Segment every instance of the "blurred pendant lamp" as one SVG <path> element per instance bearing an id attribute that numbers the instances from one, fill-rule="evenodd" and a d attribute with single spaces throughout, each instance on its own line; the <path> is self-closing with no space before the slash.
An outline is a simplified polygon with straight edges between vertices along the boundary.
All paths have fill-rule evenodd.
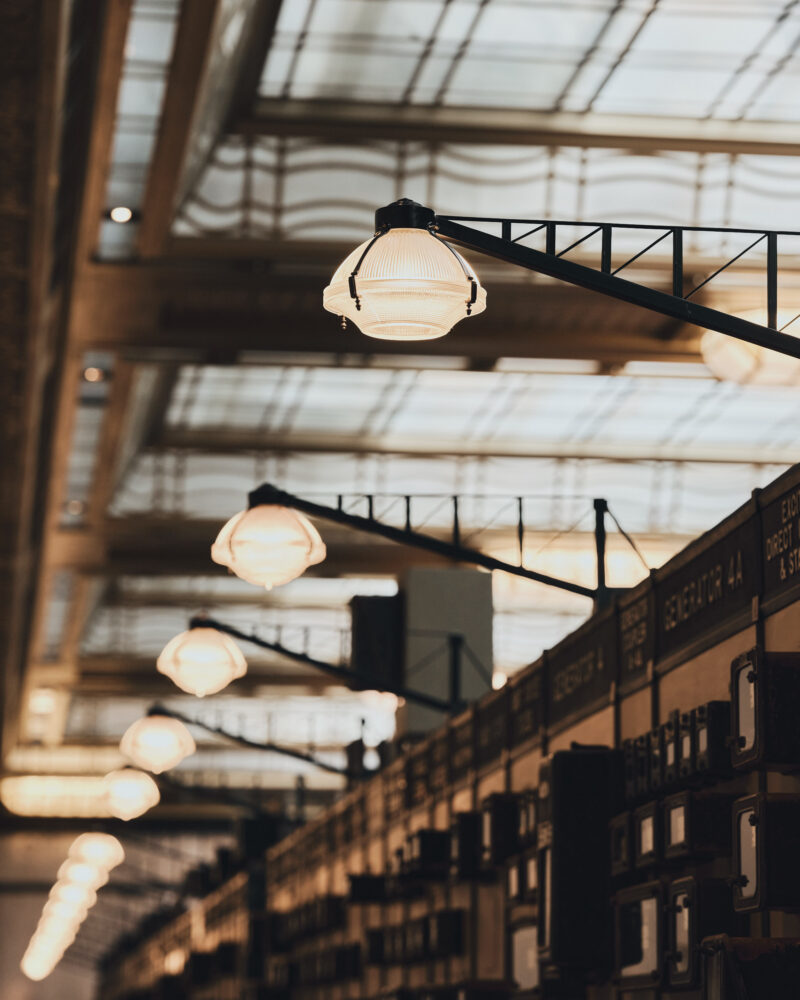
<path id="1" fill-rule="evenodd" d="M 247 582 L 270 589 L 296 579 L 312 565 L 322 562 L 326 555 L 326 548 L 317 530 L 301 512 L 279 505 L 263 504 L 238 513 L 225 524 L 211 548 L 211 556 L 213 561 L 228 568 L 237 576 Z"/>
<path id="2" fill-rule="evenodd" d="M 60 867 L 58 871 L 58 880 L 63 883 L 84 886 L 96 891 L 108 882 L 109 875 L 107 870 L 99 865 L 68 858 Z"/>
<path id="3" fill-rule="evenodd" d="M 443 337 L 462 318 L 485 311 L 486 293 L 468 263 L 451 245 L 436 235 L 436 223 L 433 211 L 409 199 L 402 199 L 375 212 L 375 236 L 354 250 L 338 268 L 322 296 L 325 310 L 352 321 L 366 335 L 379 339 L 401 341 L 420 341 Z"/>
<path id="4" fill-rule="evenodd" d="M 700 348 L 703 361 L 714 376 L 723 381 L 756 385 L 791 385 L 800 383 L 800 360 L 757 345 L 751 344 L 712 330 L 706 330 L 701 339 Z M 800 336 L 800 309 L 778 311 L 777 327 L 788 334 Z M 762 325 L 768 325 L 765 310 L 749 310 L 738 314 L 743 318 Z"/>
<path id="5" fill-rule="evenodd" d="M 108 773 L 104 780 L 106 804 L 111 815 L 122 820 L 129 821 L 143 814 L 160 802 L 160 794 L 158 786 L 152 777 L 145 772 L 131 767 L 126 767 Z"/>
<path id="6" fill-rule="evenodd" d="M 196 746 L 191 735 L 183 723 L 157 709 L 153 709 L 147 716 L 134 722 L 126 731 L 120 742 L 120 752 L 138 766 L 158 774 L 170 769 L 195 752 Z"/>
<path id="7" fill-rule="evenodd" d="M 97 899 L 96 893 L 90 886 L 57 881 L 51 889 L 49 895 L 50 900 L 62 901 L 87 910 L 92 908 L 95 904 Z"/>
<path id="8" fill-rule="evenodd" d="M 112 835 L 99 832 L 81 834 L 72 844 L 68 852 L 69 858 L 82 862 L 99 866 L 109 871 L 120 864 L 125 860 L 125 853 L 122 845 L 118 839 Z"/>
<path id="9" fill-rule="evenodd" d="M 157 660 L 157 670 L 172 680 L 177 687 L 186 692 L 201 698 L 219 692 L 234 680 L 243 677 L 247 670 L 247 663 L 239 648 L 229 636 L 211 627 L 195 626 L 173 638 L 164 648 Z"/>

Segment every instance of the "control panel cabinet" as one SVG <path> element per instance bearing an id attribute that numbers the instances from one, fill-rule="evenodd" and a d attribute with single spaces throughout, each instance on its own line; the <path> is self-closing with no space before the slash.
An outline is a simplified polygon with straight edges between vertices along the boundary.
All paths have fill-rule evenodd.
<path id="1" fill-rule="evenodd" d="M 765 653 L 757 647 L 733 660 L 731 667 L 731 755 L 733 766 L 739 770 L 758 766 L 788 771 L 800 769 L 800 653 Z"/>
<path id="2" fill-rule="evenodd" d="M 710 792 L 694 792 L 687 790 L 668 797 L 663 801 L 663 851 L 665 860 L 680 864 L 687 860 L 731 856 L 731 825 L 729 820 L 734 797 Z"/>
<path id="3" fill-rule="evenodd" d="M 735 910 L 744 912 L 768 909 L 800 911 L 800 796 L 788 795 L 772 795 L 763 793 L 735 800 L 733 811 L 734 875 L 733 898 Z"/>
<path id="4" fill-rule="evenodd" d="M 616 895 L 614 901 L 615 965 L 615 978 L 621 989 L 654 988 L 661 983 L 664 971 L 665 938 L 664 929 L 664 896 L 661 882 L 653 881 L 621 890 Z"/>
<path id="5" fill-rule="evenodd" d="M 742 921 L 734 912 L 728 882 L 722 879 L 698 880 L 691 876 L 674 880 L 667 888 L 667 946 L 666 977 L 669 986 L 675 988 L 700 986 L 701 962 L 700 949 L 702 940 L 712 934 L 733 933 Z"/>
<path id="6" fill-rule="evenodd" d="M 475 810 L 455 813 L 451 822 L 451 873 L 456 879 L 467 880 L 479 878 L 482 869 L 483 851 L 482 835 L 483 825 L 483 814 Z"/>
<path id="7" fill-rule="evenodd" d="M 610 905 L 610 857 L 608 831 L 610 819 L 621 807 L 624 789 L 623 760 L 620 752 L 597 747 L 577 747 L 567 751 L 559 751 L 543 762 L 540 768 L 538 832 L 538 885 L 540 909 L 538 928 L 539 960 L 544 972 L 555 975 L 564 970 L 602 973 L 611 967 Z"/>

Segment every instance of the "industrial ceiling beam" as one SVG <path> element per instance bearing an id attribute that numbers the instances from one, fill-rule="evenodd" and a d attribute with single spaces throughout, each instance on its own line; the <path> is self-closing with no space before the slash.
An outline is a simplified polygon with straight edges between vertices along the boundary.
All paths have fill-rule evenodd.
<path id="1" fill-rule="evenodd" d="M 160 255 L 169 232 L 185 162 L 198 111 L 202 84 L 207 73 L 218 19 L 222 4 L 221 0 L 184 0 L 181 7 L 154 154 L 151 160 L 141 214 L 141 224 L 138 236 L 138 251 L 143 258 Z"/>
<path id="2" fill-rule="evenodd" d="M 152 697 L 166 697 L 176 694 L 175 686 L 168 678 L 156 671 L 154 657 L 114 654 L 83 655 L 78 662 L 78 680 L 73 690 L 75 694 L 94 695 Z M 317 693 L 336 683 L 315 671 L 299 669 L 296 665 L 290 666 L 283 660 L 278 670 L 277 665 L 281 658 L 275 655 L 276 667 L 271 667 L 262 656 L 250 656 L 248 673 L 236 682 L 236 692 L 241 695 L 250 695 L 261 688 L 271 688 L 279 695 L 283 689 L 301 687 Z"/>
<path id="3" fill-rule="evenodd" d="M 124 575 L 168 576 L 181 575 L 224 576 L 225 570 L 210 560 L 210 546 L 224 519 L 188 521 L 183 517 L 157 518 L 144 516 L 108 520 L 102 530 L 57 529 L 52 532 L 52 567 L 60 569 L 71 569 L 79 573 L 107 576 Z M 308 575 L 327 577 L 370 575 L 392 576 L 418 565 L 445 566 L 453 563 L 432 553 L 414 551 L 370 539 L 368 544 L 328 540 L 328 555 L 324 562 L 308 571 Z M 260 592 L 254 587 L 254 597 Z"/>
<path id="4" fill-rule="evenodd" d="M 617 148 L 644 154 L 667 150 L 709 153 L 799 156 L 800 150 L 796 128 L 789 123 L 707 120 L 668 117 L 569 112 L 538 112 L 520 108 L 407 105 L 331 100 L 290 100 L 263 97 L 256 103 L 253 115 L 234 124 L 234 131 L 245 134 L 314 137 L 333 141 L 362 143 L 366 135 L 372 139 L 481 145 L 568 146 L 587 148 Z"/>
<path id="5" fill-rule="evenodd" d="M 378 355 L 419 357 L 420 345 L 367 339 L 352 329 L 343 332 L 335 318 L 322 312 L 319 293 L 334 268 L 315 265 L 305 274 L 276 272 L 241 262 L 209 259 L 141 265 L 95 264 L 81 276 L 74 297 L 74 344 L 82 349 L 119 350 L 127 359 L 205 363 L 234 363 L 245 352 L 282 352 L 346 357 L 361 362 Z M 558 284 L 515 279 L 489 282 L 490 311 L 458 325 L 448 337 L 425 344 L 425 356 L 473 358 L 484 367 L 499 357 L 540 358 L 585 358 L 615 365 L 631 360 L 698 361 L 698 330 L 689 327 L 687 337 L 664 337 L 666 321 L 658 315 Z M 670 276 L 660 271 L 666 285 Z"/>
<path id="6" fill-rule="evenodd" d="M 93 64 L 96 26 L 92 21 L 93 6 L 87 4 L 85 32 L 78 52 L 69 53 L 70 5 L 60 0 L 10 0 L 0 6 L 0 89 L 2 93 L 3 183 L 0 192 L 0 478 L 0 602 L 5 611 L 0 618 L 0 752 L 14 744 L 22 676 L 32 625 L 31 598 L 40 551 L 41 533 L 40 510 L 48 484 L 48 449 L 53 426 L 48 405 L 52 392 L 49 386 L 64 337 L 63 307 L 64 299 L 63 272 L 54 270 L 54 239 L 57 198 L 66 194 L 59 187 L 62 166 L 61 149 L 65 88 L 81 90 Z M 71 123 L 80 134 L 82 111 L 73 101 Z M 68 230 L 69 208 L 63 206 L 60 221 Z M 72 162 L 80 162 L 80 148 L 71 148 Z"/>
<path id="7" fill-rule="evenodd" d="M 616 462 L 656 462 L 673 463 L 694 462 L 754 465 L 791 465 L 796 457 L 796 448 L 787 445 L 776 448 L 765 447 L 749 450 L 731 445 L 716 447 L 691 444 L 644 446 L 636 443 L 614 442 L 593 439 L 584 443 L 536 441 L 527 446 L 524 442 L 493 437 L 487 440 L 441 439 L 434 437 L 403 438 L 390 435 L 372 438 L 367 435 L 338 435 L 322 433 L 278 434 L 254 430 L 184 429 L 165 428 L 153 446 L 153 451 L 184 451 L 206 455 L 257 454 L 270 455 L 327 454 L 391 456 L 417 458 L 446 458 L 453 457 L 585 460 Z"/>

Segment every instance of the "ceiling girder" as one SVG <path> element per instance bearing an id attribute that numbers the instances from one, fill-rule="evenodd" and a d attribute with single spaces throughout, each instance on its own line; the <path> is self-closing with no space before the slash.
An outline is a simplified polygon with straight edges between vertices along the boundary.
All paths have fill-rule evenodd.
<path id="1" fill-rule="evenodd" d="M 253 115 L 235 123 L 233 131 L 245 134 L 314 137 L 332 141 L 362 143 L 364 138 L 437 143 L 537 146 L 575 146 L 583 148 L 620 148 L 637 154 L 668 150 L 713 153 L 799 156 L 800 150 L 796 126 L 792 123 L 709 120 L 669 117 L 568 112 L 543 112 L 520 108 L 407 105 L 321 100 L 290 100 L 262 97 L 256 104 Z"/>

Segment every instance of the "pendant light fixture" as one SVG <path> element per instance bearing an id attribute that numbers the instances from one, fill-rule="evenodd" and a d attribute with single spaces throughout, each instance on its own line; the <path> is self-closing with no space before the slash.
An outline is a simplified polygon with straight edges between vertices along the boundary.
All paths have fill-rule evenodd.
<path id="1" fill-rule="evenodd" d="M 762 385 L 796 385 L 800 383 L 800 360 L 767 348 L 736 339 L 713 330 L 705 330 L 700 342 L 700 349 L 703 361 L 716 378 L 741 384 Z M 777 326 L 788 334 L 800 334 L 800 309 L 778 311 Z M 750 310 L 740 314 L 741 318 L 766 326 L 767 318 L 764 310 Z"/>
<path id="2" fill-rule="evenodd" d="M 382 340 L 417 341 L 441 338 L 462 318 L 485 311 L 486 293 L 466 260 L 448 243 L 437 235 L 434 211 L 408 199 L 402 199 L 377 211 L 375 215 L 376 230 L 373 237 L 355 249 L 338 268 L 323 294 L 324 309 L 350 320 L 366 335 Z"/>
<path id="3" fill-rule="evenodd" d="M 68 858 L 60 867 L 58 871 L 58 880 L 65 884 L 69 884 L 88 887 L 96 891 L 108 882 L 109 875 L 107 870 L 98 865 Z"/>
<path id="4" fill-rule="evenodd" d="M 229 636 L 213 628 L 196 626 L 174 637 L 164 648 L 156 662 L 157 670 L 171 679 L 178 688 L 200 698 L 219 692 L 234 680 L 243 677 L 247 670 L 247 663 L 239 648 Z"/>
<path id="5" fill-rule="evenodd" d="M 228 568 L 237 576 L 247 582 L 270 589 L 296 579 L 311 566 L 323 561 L 326 555 L 326 548 L 317 530 L 301 512 L 279 505 L 263 504 L 238 513 L 225 524 L 211 548 L 211 556 L 213 561 Z"/>
<path id="6" fill-rule="evenodd" d="M 120 752 L 135 764 L 154 773 L 159 774 L 174 767 L 196 751 L 195 741 L 183 723 L 158 710 L 152 710 L 147 716 L 135 722 L 127 729 L 120 742 Z"/>
<path id="7" fill-rule="evenodd" d="M 160 792 L 158 786 L 152 777 L 145 772 L 131 767 L 126 767 L 108 773 L 104 779 L 106 804 L 109 811 L 116 818 L 126 821 L 139 817 L 160 802 Z"/>
<path id="8" fill-rule="evenodd" d="M 50 891 L 50 899 L 57 901 L 63 901 L 88 910 L 93 907 L 97 900 L 96 892 L 89 886 L 57 881 Z"/>
<path id="9" fill-rule="evenodd" d="M 109 871 L 120 864 L 125 860 L 125 853 L 122 845 L 118 839 L 112 835 L 99 832 L 81 834 L 73 843 L 70 848 L 68 854 L 71 859 L 82 862 L 96 865 Z"/>

